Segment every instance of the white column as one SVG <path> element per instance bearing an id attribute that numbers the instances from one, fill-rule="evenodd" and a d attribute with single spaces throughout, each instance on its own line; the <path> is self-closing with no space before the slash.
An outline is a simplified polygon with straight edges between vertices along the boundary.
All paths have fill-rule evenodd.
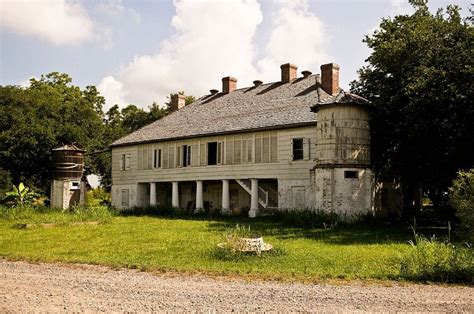
<path id="1" fill-rule="evenodd" d="M 256 179 L 251 179 L 251 205 L 249 213 L 249 217 L 251 218 L 255 218 L 257 216 L 258 212 L 258 204 L 259 206 L 258 199 L 258 180 Z"/>
<path id="2" fill-rule="evenodd" d="M 203 198 L 203 181 L 199 180 L 197 181 L 196 182 L 196 211 L 201 211 L 204 209 Z"/>
<path id="3" fill-rule="evenodd" d="M 178 182 L 172 182 L 172 207 L 178 208 L 179 206 L 179 193 Z"/>
<path id="4" fill-rule="evenodd" d="M 150 206 L 155 206 L 157 202 L 156 191 L 156 184 L 155 182 L 151 182 L 150 185 Z"/>
<path id="5" fill-rule="evenodd" d="M 226 179 L 221 181 L 223 182 L 222 189 L 222 209 L 223 213 L 228 213 L 230 209 L 230 205 L 229 186 L 229 180 Z"/>

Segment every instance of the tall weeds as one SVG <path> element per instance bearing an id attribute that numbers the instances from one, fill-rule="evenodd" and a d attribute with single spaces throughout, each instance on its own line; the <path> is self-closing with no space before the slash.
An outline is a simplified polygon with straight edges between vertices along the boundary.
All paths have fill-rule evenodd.
<path id="1" fill-rule="evenodd" d="M 411 248 L 410 252 L 404 255 L 400 263 L 400 272 L 401 276 L 407 279 L 424 281 L 470 283 L 474 283 L 474 249 L 467 244 L 454 244 L 437 240 L 434 236 L 429 239 L 415 234 L 415 241 L 410 241 Z"/>

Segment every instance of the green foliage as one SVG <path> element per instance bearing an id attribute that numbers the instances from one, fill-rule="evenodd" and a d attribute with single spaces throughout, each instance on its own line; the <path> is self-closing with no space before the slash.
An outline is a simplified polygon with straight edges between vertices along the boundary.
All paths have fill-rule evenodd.
<path id="1" fill-rule="evenodd" d="M 455 282 L 474 283 L 474 251 L 471 247 L 459 244 L 457 245 L 445 242 L 440 242 L 434 237 L 427 239 L 421 236 L 415 235 L 416 242 L 410 241 L 411 249 L 408 253 L 404 255 L 400 263 L 400 275 L 404 278 L 412 280 L 447 282 Z"/>
<path id="2" fill-rule="evenodd" d="M 71 84 L 71 78 L 66 74 L 54 72 L 47 75 L 42 75 L 40 79 L 31 79 L 31 86 L 27 88 L 21 88 L 17 86 L 0 86 L 0 167 L 10 172 L 13 182 L 23 182 L 44 191 L 48 190 L 51 171 L 51 149 L 65 143 L 74 143 L 90 152 L 103 145 L 103 130 L 102 107 L 104 100 L 94 87 L 89 86 L 82 90 L 78 87 Z M 91 164 L 89 157 L 86 163 Z"/>
<path id="3" fill-rule="evenodd" d="M 11 180 L 11 177 L 9 172 L 5 170 L 1 169 L 0 170 L 0 198 L 1 198 L 6 194 L 4 193 L 8 192 L 13 184 Z"/>
<path id="4" fill-rule="evenodd" d="M 19 206 L 23 206 L 27 204 L 31 204 L 39 195 L 33 191 L 28 187 L 26 187 L 23 183 L 19 183 L 18 187 L 14 185 L 12 191 L 6 193 L 5 197 L 2 199 L 2 203 L 12 204 L 15 205 Z"/>
<path id="5" fill-rule="evenodd" d="M 72 84 L 72 79 L 65 73 L 52 72 L 37 79 L 30 79 L 31 87 L 24 88 L 17 86 L 0 86 L 0 168 L 10 173 L 12 182 L 23 182 L 44 192 L 48 192 L 52 166 L 51 149 L 59 145 L 73 143 L 87 151 L 86 162 L 89 173 L 94 173 L 100 175 L 102 186 L 110 190 L 111 184 L 111 151 L 106 149 L 114 141 L 121 137 L 165 116 L 169 112 L 154 102 L 146 111 L 132 104 L 120 110 L 118 106 L 114 106 L 104 113 L 103 108 L 105 100 L 93 85 L 82 89 Z"/>
<path id="6" fill-rule="evenodd" d="M 106 205 L 110 205 L 111 203 L 111 194 L 101 187 L 96 188 L 86 192 L 86 201 L 87 205 L 91 206 Z"/>
<path id="7" fill-rule="evenodd" d="M 453 181 L 453 185 L 450 189 L 450 200 L 456 212 L 456 215 L 459 219 L 461 224 L 462 232 L 467 239 L 473 243 L 474 243 L 474 169 L 470 169 L 469 171 L 459 171 L 457 178 Z"/>
<path id="8" fill-rule="evenodd" d="M 422 186 L 436 206 L 444 203 L 447 189 L 458 170 L 472 167 L 474 146 L 472 139 L 474 128 L 474 60 L 472 56 L 472 42 L 474 42 L 474 31 L 470 20 L 463 21 L 460 16 L 460 9 L 455 6 L 448 6 L 446 10 L 440 9 L 435 15 L 429 12 L 426 1 L 410 1 L 416 11 L 411 15 L 400 15 L 382 20 L 378 30 L 367 36 L 364 41 L 373 52 L 366 60 L 368 64 L 359 70 L 359 80 L 351 83 L 351 90 L 356 93 L 369 99 L 374 105 L 371 122 L 372 158 L 376 174 L 380 177 L 395 177 L 402 182 L 405 193 L 405 204 L 412 203 L 414 197 L 407 192 L 413 188 Z"/>
<path id="9" fill-rule="evenodd" d="M 102 223 L 110 222 L 111 218 L 115 216 L 116 212 L 112 209 L 104 206 L 80 206 L 72 207 L 69 211 L 42 206 L 35 207 L 30 205 L 19 207 L 10 207 L 0 206 L 0 219 L 8 222 L 18 227 L 24 227 L 27 225 L 42 227 L 40 226 L 44 224 L 61 225 L 68 225 L 74 223 L 87 222 L 92 221 Z"/>
<path id="10" fill-rule="evenodd" d="M 319 210 L 305 208 L 303 209 L 293 209 L 283 210 L 275 212 L 273 218 L 281 223 L 282 225 L 287 226 L 305 228 L 324 228 L 331 227 L 335 226 L 343 221 L 342 217 L 336 213 Z"/>

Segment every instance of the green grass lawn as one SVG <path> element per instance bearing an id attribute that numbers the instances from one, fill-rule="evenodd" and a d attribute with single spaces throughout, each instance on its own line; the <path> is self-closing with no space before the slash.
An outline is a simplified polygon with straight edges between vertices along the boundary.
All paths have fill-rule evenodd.
<path id="1" fill-rule="evenodd" d="M 136 268 L 149 271 L 172 270 L 187 272 L 202 272 L 214 274 L 236 275 L 262 278 L 306 280 L 313 281 L 324 279 L 399 279 L 399 261 L 402 255 L 409 250 L 408 240 L 412 238 L 412 234 L 407 228 L 355 226 L 343 226 L 330 229 L 304 229 L 283 227 L 275 221 L 261 219 L 253 220 L 248 219 L 204 220 L 179 219 L 143 216 L 110 216 L 99 225 L 70 225 L 64 224 L 49 228 L 37 227 L 29 229 L 19 229 L 14 226 L 21 222 L 25 222 L 26 218 L 0 219 L 0 256 L 10 259 L 18 259 L 31 261 L 99 264 L 108 266 Z M 216 254 L 216 244 L 222 241 L 225 230 L 238 224 L 250 226 L 252 230 L 263 235 L 265 241 L 273 245 L 277 252 L 260 257 L 254 256 L 241 256 L 237 258 L 223 259 Z M 55 221 L 55 218 L 44 214 L 31 214 L 28 219 L 37 223 Z"/>

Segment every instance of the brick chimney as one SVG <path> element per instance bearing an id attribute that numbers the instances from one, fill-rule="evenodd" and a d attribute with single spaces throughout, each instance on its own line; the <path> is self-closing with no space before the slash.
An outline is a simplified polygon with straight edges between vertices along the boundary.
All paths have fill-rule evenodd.
<path id="1" fill-rule="evenodd" d="M 186 96 L 177 93 L 177 94 L 172 95 L 171 100 L 170 112 L 171 111 L 176 111 L 184 107 L 185 106 L 185 102 Z"/>
<path id="2" fill-rule="evenodd" d="M 222 78 L 222 92 L 225 93 L 229 93 L 234 91 L 237 87 L 237 79 L 229 76 L 227 77 Z"/>
<path id="3" fill-rule="evenodd" d="M 288 63 L 280 66 L 281 70 L 281 81 L 284 82 L 289 82 L 297 78 L 297 66 L 293 64 Z"/>
<path id="4" fill-rule="evenodd" d="M 335 94 L 339 93 L 340 89 L 339 84 L 339 65 L 338 65 L 334 63 L 331 63 L 327 64 L 321 65 L 321 84 L 324 91 L 331 95 L 335 95 Z"/>

